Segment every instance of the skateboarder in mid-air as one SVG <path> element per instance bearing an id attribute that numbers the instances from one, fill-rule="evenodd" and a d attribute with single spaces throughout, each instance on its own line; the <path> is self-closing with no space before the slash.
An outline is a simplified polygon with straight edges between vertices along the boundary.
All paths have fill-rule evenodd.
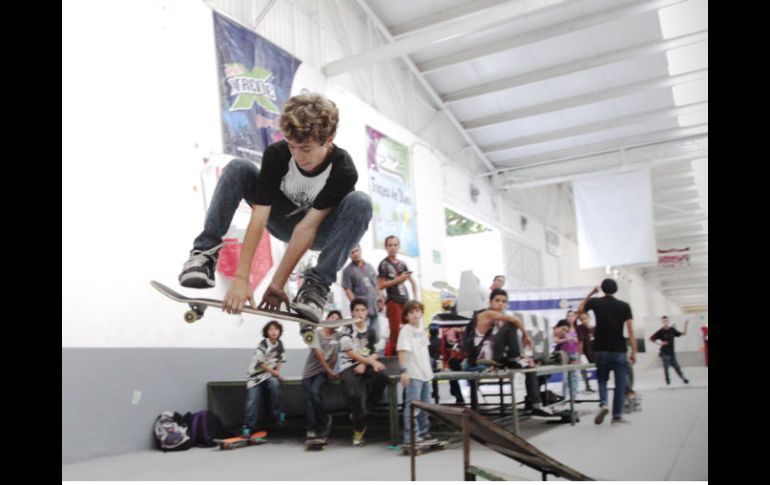
<path id="1" fill-rule="evenodd" d="M 257 308 L 248 281 L 252 260 L 265 228 L 275 237 L 289 244 L 258 307 L 278 311 L 282 303 L 315 323 L 321 320 L 330 285 L 367 228 L 372 215 L 372 205 L 369 196 L 354 189 L 358 176 L 350 154 L 333 144 L 339 117 L 336 105 L 322 95 L 312 93 L 290 97 L 278 122 L 286 139 L 270 145 L 264 150 L 260 171 L 251 161 L 239 159 L 231 160 L 224 169 L 215 191 L 206 217 L 203 231 L 195 240 L 189 258 L 178 278 L 182 287 L 209 288 L 215 286 L 215 272 L 219 249 L 238 205 L 244 198 L 252 210 L 234 279 L 224 298 L 223 310 L 232 314 L 242 313 L 246 300 L 252 308 Z M 320 250 L 318 265 L 305 271 L 304 282 L 291 304 L 283 288 L 292 270 L 308 249 Z"/>

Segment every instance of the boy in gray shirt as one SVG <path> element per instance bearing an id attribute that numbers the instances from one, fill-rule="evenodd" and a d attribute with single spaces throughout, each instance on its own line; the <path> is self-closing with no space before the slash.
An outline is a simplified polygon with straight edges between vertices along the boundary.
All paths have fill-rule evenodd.
<path id="1" fill-rule="evenodd" d="M 304 367 L 302 384 L 307 398 L 306 406 L 307 424 L 307 439 L 314 439 L 318 437 L 327 437 L 331 429 L 332 418 L 326 411 L 323 400 L 323 387 L 327 381 L 340 378 L 334 370 L 339 349 L 339 337 L 334 328 L 321 327 L 316 329 L 316 341 L 311 347 Z M 341 315 L 338 311 L 334 310 L 327 315 L 327 319 L 332 320 L 341 319 Z"/>

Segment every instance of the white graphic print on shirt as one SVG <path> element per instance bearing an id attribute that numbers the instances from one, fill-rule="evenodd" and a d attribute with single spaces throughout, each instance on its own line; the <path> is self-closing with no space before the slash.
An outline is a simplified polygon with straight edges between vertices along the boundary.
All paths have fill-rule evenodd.
<path id="1" fill-rule="evenodd" d="M 289 163 L 288 171 L 281 181 L 281 192 L 293 203 L 301 209 L 306 211 L 310 209 L 315 199 L 324 187 L 330 175 L 332 166 L 331 163 L 323 172 L 311 177 L 302 174 L 293 157 Z"/>

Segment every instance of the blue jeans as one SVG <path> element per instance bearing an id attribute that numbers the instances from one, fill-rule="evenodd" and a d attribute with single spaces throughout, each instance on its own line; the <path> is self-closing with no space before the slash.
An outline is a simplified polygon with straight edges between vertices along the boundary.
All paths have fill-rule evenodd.
<path id="1" fill-rule="evenodd" d="M 462 362 L 462 367 L 463 371 L 468 372 L 480 372 L 485 370 L 488 366 L 484 364 L 480 364 L 472 365 L 469 364 L 467 359 Z"/>
<path id="2" fill-rule="evenodd" d="M 614 372 L 614 379 L 615 387 L 613 396 L 612 413 L 612 418 L 619 419 L 622 415 L 626 382 L 627 364 L 627 357 L 625 352 L 619 352 L 597 351 L 595 354 L 595 361 L 597 368 L 598 381 L 600 402 L 600 406 L 606 406 L 608 401 L 608 393 L 607 384 L 609 380 L 610 371 Z"/>
<path id="3" fill-rule="evenodd" d="M 321 251 L 317 266 L 308 270 L 304 277 L 323 283 L 327 288 L 336 280 L 337 272 L 343 267 L 349 256 L 351 250 L 356 246 L 366 230 L 372 217 L 372 203 L 368 195 L 359 191 L 354 191 L 347 194 L 321 223 L 311 249 Z M 210 249 L 220 244 L 229 227 L 240 202 L 245 199 L 249 205 L 253 205 L 257 195 L 256 188 L 260 170 L 252 162 L 241 159 L 234 159 L 226 165 L 214 192 L 206 217 L 203 231 L 194 241 L 193 249 L 200 250 Z M 271 235 L 285 242 L 289 241 L 295 227 L 305 216 L 305 212 L 301 211 L 290 216 L 289 214 L 298 208 L 279 191 L 272 205 L 267 224 L 267 228 Z"/>
<path id="4" fill-rule="evenodd" d="M 354 431 L 362 431 L 366 429 L 366 418 L 367 410 L 371 411 L 382 399 L 384 391 L 387 386 L 389 381 L 385 370 L 375 372 L 371 366 L 367 366 L 364 374 L 360 375 L 354 372 L 355 365 L 346 369 L 340 373 L 340 377 L 351 408 L 353 427 Z"/>
<path id="5" fill-rule="evenodd" d="M 562 394 L 565 399 L 568 399 L 567 381 L 570 380 L 569 384 L 572 391 L 572 395 L 576 397 L 578 386 L 578 378 L 576 372 L 572 371 L 572 379 L 569 379 L 569 372 L 564 372 L 562 375 Z M 579 364 L 580 354 L 578 353 L 568 353 L 568 363 L 571 363 L 577 361 Z"/>
<path id="6" fill-rule="evenodd" d="M 247 397 L 245 409 L 245 415 L 243 425 L 254 430 L 261 417 L 260 414 L 262 399 L 262 394 L 266 388 L 269 397 L 273 415 L 277 418 L 283 411 L 281 401 L 281 397 L 280 384 L 278 379 L 274 377 L 270 377 L 265 381 L 247 390 Z"/>
<path id="7" fill-rule="evenodd" d="M 406 395 L 404 405 L 404 443 L 410 443 L 410 431 L 411 425 L 410 418 L 409 403 L 414 400 L 425 402 L 430 402 L 431 388 L 431 381 L 423 381 L 411 378 L 409 384 L 406 388 Z M 416 440 L 418 440 L 428 433 L 430 425 L 428 414 L 421 409 L 415 408 L 415 420 L 417 424 L 417 429 L 415 430 Z"/>
<path id="8" fill-rule="evenodd" d="M 320 432 L 327 422 L 328 416 L 324 405 L 322 392 L 324 384 L 329 380 L 325 372 L 321 372 L 313 376 L 303 379 L 302 383 L 307 398 L 306 405 L 307 431 L 313 431 Z"/>

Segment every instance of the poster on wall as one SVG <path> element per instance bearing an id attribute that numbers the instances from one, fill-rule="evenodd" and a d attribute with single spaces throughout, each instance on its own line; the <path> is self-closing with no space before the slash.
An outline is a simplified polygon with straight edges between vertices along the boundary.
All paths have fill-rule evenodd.
<path id="1" fill-rule="evenodd" d="M 300 60 L 244 27 L 214 12 L 214 19 L 220 104 L 222 117 L 223 151 L 234 156 L 259 162 L 263 151 L 269 145 L 284 138 L 278 127 L 278 120 L 283 104 L 291 95 L 295 75 L 301 64 Z"/>
<path id="2" fill-rule="evenodd" d="M 384 239 L 392 234 L 400 239 L 400 253 L 412 257 L 419 257 L 419 248 L 412 183 L 409 152 L 406 146 L 367 126 L 366 128 L 368 143 L 367 158 L 370 189 L 374 212 L 372 222 L 375 248 L 385 250 Z"/>

